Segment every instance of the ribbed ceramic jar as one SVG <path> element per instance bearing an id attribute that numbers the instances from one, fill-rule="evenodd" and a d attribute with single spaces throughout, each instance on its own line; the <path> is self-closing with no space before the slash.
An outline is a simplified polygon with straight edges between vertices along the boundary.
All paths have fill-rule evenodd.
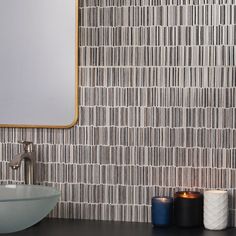
<path id="1" fill-rule="evenodd" d="M 217 190 L 209 190 L 204 192 L 204 225 L 206 229 L 213 230 L 222 230 L 226 228 L 228 224 L 228 193 L 227 191 Z"/>

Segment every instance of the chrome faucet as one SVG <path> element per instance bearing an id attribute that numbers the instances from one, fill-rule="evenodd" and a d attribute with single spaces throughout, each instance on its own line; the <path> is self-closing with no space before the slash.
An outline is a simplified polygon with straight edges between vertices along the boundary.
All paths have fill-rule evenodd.
<path id="1" fill-rule="evenodd" d="M 19 143 L 23 144 L 24 152 L 21 153 L 16 155 L 12 161 L 10 163 L 10 167 L 14 170 L 20 168 L 22 162 L 24 159 L 24 172 L 25 184 L 29 185 L 33 185 L 35 182 L 35 168 L 36 154 L 33 143 L 28 141 L 19 141 Z"/>

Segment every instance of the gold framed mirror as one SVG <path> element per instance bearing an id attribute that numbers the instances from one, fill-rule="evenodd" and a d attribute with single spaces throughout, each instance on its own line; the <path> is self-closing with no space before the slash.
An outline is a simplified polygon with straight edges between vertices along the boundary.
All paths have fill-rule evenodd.
<path id="1" fill-rule="evenodd" d="M 42 128 L 68 128 L 73 126 L 77 122 L 78 116 L 78 9 L 78 0 L 14 0 L 1 0 L 0 3 L 0 107 L 0 127 L 21 127 L 25 128 L 29 127 Z"/>

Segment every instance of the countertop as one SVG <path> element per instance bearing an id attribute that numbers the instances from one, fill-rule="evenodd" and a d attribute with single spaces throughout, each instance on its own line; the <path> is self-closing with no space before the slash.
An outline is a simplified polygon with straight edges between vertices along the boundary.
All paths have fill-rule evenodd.
<path id="1" fill-rule="evenodd" d="M 169 228 L 152 228 L 152 224 L 142 223 L 131 223 L 115 222 L 99 221 L 77 220 L 51 219 L 46 219 L 32 227 L 20 232 L 11 234 L 6 234 L 4 235 L 27 236 L 91 236 L 155 236 L 201 236 L 231 236 L 236 235 L 236 229 L 231 228 L 223 231 L 210 231 L 199 228 L 186 229 L 173 227 Z"/>

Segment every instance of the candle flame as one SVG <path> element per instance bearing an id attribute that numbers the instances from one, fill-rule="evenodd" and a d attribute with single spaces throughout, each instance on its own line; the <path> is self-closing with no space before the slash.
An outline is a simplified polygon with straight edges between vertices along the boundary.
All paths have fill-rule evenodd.
<path id="1" fill-rule="evenodd" d="M 168 200 L 165 198 L 161 198 L 159 199 L 163 202 L 166 202 Z"/>
<path id="2" fill-rule="evenodd" d="M 196 193 L 188 192 L 182 192 L 180 196 L 180 197 L 185 198 L 186 198 L 190 199 L 191 197 L 191 199 L 200 197 L 200 195 Z"/>

